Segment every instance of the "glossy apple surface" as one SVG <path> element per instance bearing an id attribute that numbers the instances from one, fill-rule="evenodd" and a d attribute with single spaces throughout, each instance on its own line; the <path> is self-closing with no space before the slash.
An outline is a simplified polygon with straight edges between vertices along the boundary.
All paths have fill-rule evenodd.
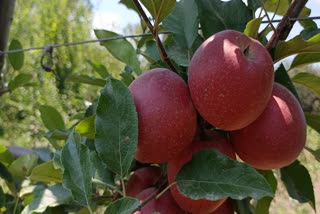
<path id="1" fill-rule="evenodd" d="M 129 87 L 129 89 L 133 97 L 138 115 L 139 133 L 137 150 L 136 155 L 136 159 L 141 162 L 148 163 L 159 163 L 166 162 L 174 157 L 188 145 L 192 143 L 192 140 L 196 130 L 196 112 L 192 103 L 187 85 L 182 78 L 175 73 L 167 69 L 161 68 L 157 68 L 146 72 L 133 81 Z"/>
<path id="2" fill-rule="evenodd" d="M 163 176 L 160 168 L 155 166 L 149 166 L 147 167 L 143 167 L 136 170 L 133 173 L 130 177 L 127 183 L 126 188 L 126 195 L 132 197 L 134 197 L 144 190 L 156 184 Z"/>
<path id="3" fill-rule="evenodd" d="M 208 136 L 210 137 L 204 141 L 196 141 L 188 147 L 181 153 L 175 159 L 168 162 L 168 179 L 170 184 L 174 181 L 177 174 L 183 166 L 185 164 L 192 159 L 192 154 L 206 148 L 213 148 L 226 155 L 233 159 L 236 159 L 236 157 L 232 147 L 225 137 L 217 134 L 213 134 Z M 221 199 L 216 201 L 206 200 L 204 199 L 194 200 L 183 195 L 178 190 L 176 185 L 171 186 L 171 192 L 173 197 L 181 208 L 184 210 L 194 214 L 206 214 L 211 212 L 218 208 L 226 199 Z"/>
<path id="4" fill-rule="evenodd" d="M 170 191 L 166 191 L 160 198 L 152 200 L 142 207 L 140 211 L 134 212 L 134 214 L 151 214 L 155 212 L 158 212 L 162 214 L 183 214 L 187 213 L 183 211 L 175 202 L 171 195 Z M 158 191 L 157 190 L 157 189 L 153 187 L 146 189 L 137 196 L 137 197 L 141 203 L 151 195 Z"/>
<path id="5" fill-rule="evenodd" d="M 265 110 L 259 118 L 251 124 L 243 129 L 231 132 L 231 140 L 236 152 L 242 160 L 256 168 L 265 170 L 281 168 L 293 162 L 299 155 L 305 146 L 306 138 L 306 124 L 304 114 L 298 101 L 288 89 L 275 82 L 272 96 Z"/>
<path id="6" fill-rule="evenodd" d="M 255 120 L 263 111 L 266 106 L 271 95 L 274 75 L 273 63 L 269 54 L 262 44 L 255 40 L 239 32 L 231 30 L 226 30 L 215 34 L 207 39 L 198 49 L 192 58 L 189 69 L 189 76 L 188 83 L 192 99 L 196 109 L 198 110 L 202 117 L 215 127 L 226 130 L 236 130 L 245 127 Z"/>

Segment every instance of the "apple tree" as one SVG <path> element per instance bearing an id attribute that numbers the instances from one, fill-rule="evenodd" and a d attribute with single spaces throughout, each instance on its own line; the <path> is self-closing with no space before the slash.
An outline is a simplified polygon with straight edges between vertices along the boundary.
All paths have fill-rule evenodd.
<path id="1" fill-rule="evenodd" d="M 95 68 L 101 77 L 82 83 L 102 85 L 98 97 L 74 125 L 67 127 L 60 113 L 48 105 L 39 109 L 43 123 L 48 131 L 45 135 L 52 144 L 51 150 L 44 150 L 40 148 L 22 148 L 1 146 L 0 161 L 2 184 L 0 201 L 2 211 L 9 213 L 130 213 L 141 214 L 158 213 L 164 214 L 187 213 L 199 214 L 240 213 L 269 213 L 279 182 L 283 183 L 289 196 L 300 203 L 310 203 L 310 210 L 316 211 L 316 202 L 313 184 L 309 171 L 300 160 L 301 154 L 307 152 L 314 156 L 313 165 L 320 164 L 320 149 L 311 149 L 307 141 L 307 129 L 312 129 L 320 133 L 320 115 L 304 112 L 294 84 L 300 83 L 320 96 L 320 77 L 309 73 L 290 74 L 290 70 L 302 65 L 320 62 L 320 35 L 318 26 L 310 17 L 311 9 L 306 7 L 307 0 L 278 1 L 268 0 L 229 1 L 213 0 L 122 0 L 118 2 L 139 13 L 143 34 L 130 36 L 131 40 L 107 29 L 96 29 L 94 32 L 100 43 L 113 57 L 127 65 L 118 79 Z M 300 24 L 304 29 L 289 40 L 288 36 L 294 24 Z M 289 68 L 285 67 L 282 60 L 291 56 L 293 60 Z M 275 26 L 274 15 L 282 16 L 280 22 Z"/>

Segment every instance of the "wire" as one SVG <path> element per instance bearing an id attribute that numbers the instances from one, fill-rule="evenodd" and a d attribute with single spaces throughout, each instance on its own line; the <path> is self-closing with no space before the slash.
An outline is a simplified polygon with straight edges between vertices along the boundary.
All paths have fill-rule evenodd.
<path id="1" fill-rule="evenodd" d="M 130 38 L 134 38 L 148 36 L 152 36 L 152 33 L 145 33 L 141 34 L 127 35 L 122 35 L 98 39 L 89 40 L 74 42 L 58 44 L 47 45 L 43 46 L 26 48 L 27 49 L 19 49 L 3 51 L 0 50 L 0 55 L 13 54 L 11 53 L 25 52 L 37 50 L 42 50 L 48 47 L 49 46 L 53 48 L 56 48 L 70 46 L 80 45 L 92 43 L 108 41 L 123 39 Z M 309 17 L 291 18 L 290 21 L 296 21 L 315 20 L 320 19 L 320 16 L 316 16 L 312 17 Z M 169 34 L 172 32 L 166 31 L 161 31 L 157 33 L 160 34 Z M 278 20 L 272 20 L 272 22 L 276 23 L 281 21 L 281 19 L 276 19 Z M 265 24 L 270 22 L 266 21 L 262 21 L 261 23 Z"/>

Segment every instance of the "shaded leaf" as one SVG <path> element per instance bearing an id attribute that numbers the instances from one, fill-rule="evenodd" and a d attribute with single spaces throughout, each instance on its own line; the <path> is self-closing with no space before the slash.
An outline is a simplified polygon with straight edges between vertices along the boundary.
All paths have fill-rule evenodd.
<path id="1" fill-rule="evenodd" d="M 44 134 L 45 137 L 49 139 L 62 140 L 67 140 L 68 137 L 70 133 L 68 130 L 62 129 L 54 129 Z"/>
<path id="2" fill-rule="evenodd" d="M 315 210 L 315 198 L 314 193 L 313 186 L 310 175 L 308 171 L 300 162 L 296 160 L 295 162 L 288 166 L 284 167 L 280 169 L 281 174 L 281 178 L 285 185 L 287 190 L 290 197 L 297 200 L 301 203 L 305 203 L 308 202 Z"/>
<path id="3" fill-rule="evenodd" d="M 113 79 L 108 79 L 106 86 L 102 89 L 96 113 L 96 118 L 95 122 L 96 130 L 96 138 L 95 143 L 96 149 L 100 157 L 112 171 L 118 174 L 123 178 L 127 174 L 132 162 L 134 158 L 137 144 L 138 128 L 137 114 L 133 99 L 127 87 L 120 81 Z"/>
<path id="4" fill-rule="evenodd" d="M 63 182 L 62 181 L 62 172 L 60 169 L 56 169 L 54 166 L 53 160 L 50 161 L 42 164 L 41 164 L 33 168 L 32 173 L 31 171 L 30 179 L 36 181 L 40 181 L 46 183 L 54 182 L 59 183 Z"/>
<path id="5" fill-rule="evenodd" d="M 104 213 L 107 214 L 115 213 L 120 214 L 129 214 L 131 213 L 140 206 L 138 199 L 133 198 L 129 197 L 125 197 L 115 201 L 108 206 Z"/>
<path id="6" fill-rule="evenodd" d="M 0 177 L 4 179 L 5 180 L 6 180 L 11 183 L 12 181 L 13 183 L 13 178 L 7 167 L 1 162 L 0 163 Z M 1 187 L 0 189 L 2 189 Z"/>
<path id="7" fill-rule="evenodd" d="M 284 58 L 294 54 L 305 53 L 319 53 L 320 51 L 320 34 L 318 34 L 308 40 L 304 40 L 301 35 L 299 35 L 295 37 L 288 41 L 279 41 L 278 45 L 276 47 L 274 55 L 274 61 L 276 62 Z"/>
<path id="8" fill-rule="evenodd" d="M 315 130 L 319 133 L 320 133 L 320 115 L 313 114 L 305 112 L 305 115 L 306 121 L 308 125 L 309 126 Z"/>
<path id="9" fill-rule="evenodd" d="M 20 70 L 22 67 L 24 63 L 24 52 L 15 52 L 17 53 L 12 53 L 8 54 L 8 58 L 11 65 L 15 70 Z M 8 49 L 11 51 L 14 50 L 18 50 L 23 48 L 22 45 L 19 40 L 13 39 L 10 44 Z"/>
<path id="10" fill-rule="evenodd" d="M 311 26 L 313 27 L 308 27 L 301 31 L 300 34 L 303 38 L 303 39 L 307 40 L 318 34 L 320 34 L 320 29 L 318 28 L 316 27 L 318 26 Z"/>
<path id="11" fill-rule="evenodd" d="M 264 5 L 265 9 L 270 12 L 274 13 L 274 12 L 278 15 L 284 16 L 287 11 L 290 4 L 290 1 L 267 0 Z M 301 12 L 300 11 L 299 17 L 306 17 L 310 15 L 311 10 L 305 7 L 304 7 Z"/>
<path id="12" fill-rule="evenodd" d="M 107 77 L 111 76 L 110 75 L 106 67 L 102 64 L 91 61 L 92 60 L 87 60 L 87 61 L 98 74 L 104 79 Z"/>
<path id="13" fill-rule="evenodd" d="M 42 213 L 49 207 L 55 207 L 63 204 L 67 204 L 72 201 L 72 196 L 70 191 L 64 188 L 63 187 L 62 185 L 58 184 L 44 189 L 39 190 L 34 193 L 34 197 L 30 204 L 27 205 L 24 209 L 21 214 L 41 213 Z"/>
<path id="14" fill-rule="evenodd" d="M 213 149 L 205 149 L 193 154 L 192 160 L 185 164 L 176 176 L 176 181 L 179 191 L 183 194 L 193 199 L 200 199 L 217 200 L 226 197 L 240 200 L 249 197 L 256 199 L 262 198 L 266 196 L 273 196 L 273 192 L 270 186 L 263 176 L 250 166 L 246 164 L 233 160 Z"/>
<path id="15" fill-rule="evenodd" d="M 176 1 L 177 0 L 140 0 L 142 3 L 147 9 L 155 20 L 156 23 L 160 23 L 162 20 L 168 16 L 175 5 Z"/>
<path id="16" fill-rule="evenodd" d="M 104 86 L 106 81 L 104 79 L 94 78 L 96 77 L 91 77 L 87 75 L 75 74 L 76 75 L 71 75 L 65 80 L 67 81 L 77 83 L 90 84 L 88 85 L 102 86 L 102 87 Z"/>
<path id="17" fill-rule="evenodd" d="M 94 178 L 110 185 L 111 186 L 115 186 L 114 178 L 114 174 L 110 171 L 104 163 L 99 157 L 96 152 L 92 151 L 91 154 L 91 159 L 95 167 Z"/>
<path id="18" fill-rule="evenodd" d="M 259 28 L 261 24 L 262 18 L 257 18 L 255 19 L 254 19 L 248 22 L 244 31 L 244 34 L 252 38 L 256 39 L 258 38 Z"/>
<path id="19" fill-rule="evenodd" d="M 135 5 L 132 0 L 120 0 L 120 3 L 124 5 L 129 9 L 131 9 L 135 11 L 139 14 L 139 13 Z"/>
<path id="20" fill-rule="evenodd" d="M 77 132 L 73 131 L 70 135 L 61 153 L 61 162 L 64 168 L 63 175 L 63 186 L 70 190 L 75 201 L 77 201 L 80 205 L 88 207 L 90 205 L 92 190 L 92 183 L 93 171 L 94 167 L 92 162 L 90 159 L 90 150 L 83 144 L 81 144 L 81 137 Z"/>
<path id="21" fill-rule="evenodd" d="M 304 54 L 298 54 L 294 59 L 291 64 L 290 69 L 292 69 L 299 66 L 308 64 L 320 62 L 320 53 L 308 53 Z"/>
<path id="22" fill-rule="evenodd" d="M 6 146 L 2 145 L 0 145 L 0 161 L 4 166 L 8 166 L 10 164 L 14 161 L 14 157 L 13 156 Z"/>
<path id="23" fill-rule="evenodd" d="M 132 70 L 129 66 L 125 66 L 125 67 L 124 71 L 119 75 L 122 77 L 121 81 L 127 86 L 129 86 L 134 79 L 134 78 L 132 74 L 133 71 Z"/>
<path id="24" fill-rule="evenodd" d="M 257 202 L 254 213 L 257 214 L 269 214 L 269 210 L 271 203 L 273 199 L 272 197 L 264 197 Z M 277 180 L 274 175 L 272 170 L 264 171 L 260 170 L 259 172 L 263 175 L 270 185 L 274 193 L 276 191 L 277 187 Z"/>
<path id="25" fill-rule="evenodd" d="M 99 43 L 103 46 L 106 47 L 109 52 L 117 59 L 125 63 L 133 69 L 138 75 L 141 74 L 140 64 L 136 55 L 136 52 L 130 42 L 129 42 L 125 39 L 117 39 L 115 40 L 103 41 Z M 119 37 L 120 35 L 110 31 L 104 30 L 94 30 L 95 34 L 98 39 L 106 38 Z"/>
<path id="26" fill-rule="evenodd" d="M 197 0 L 196 2 L 198 6 L 201 28 L 203 33 L 206 39 L 215 33 L 228 29 L 236 30 L 241 32 L 245 29 L 246 25 L 253 17 L 252 12 L 246 6 L 242 0 L 232 0 L 228 1 L 214 0 Z"/>
<path id="27" fill-rule="evenodd" d="M 287 71 L 283 65 L 282 63 L 275 72 L 275 81 L 279 83 L 284 86 L 291 91 L 291 92 L 297 99 L 301 104 L 300 99 L 294 85 L 293 85 L 292 81 L 289 76 Z"/>
<path id="28" fill-rule="evenodd" d="M 320 96 L 320 77 L 316 75 L 310 73 L 302 72 L 294 76 L 292 79 L 295 83 L 298 83 L 303 85 L 310 89 L 314 92 L 319 96 Z"/>
<path id="29" fill-rule="evenodd" d="M 256 11 L 260 6 L 261 8 L 261 2 L 263 2 L 263 3 L 267 1 L 268 0 L 248 0 L 247 2 L 248 4 L 248 6 L 252 11 L 254 15 L 255 10 Z"/>
<path id="30" fill-rule="evenodd" d="M 32 151 L 39 156 L 39 159 L 44 162 L 47 162 L 51 160 L 52 158 L 52 154 L 50 148 L 46 147 L 35 147 L 37 148 L 33 148 Z"/>
<path id="31" fill-rule="evenodd" d="M 320 149 L 314 150 L 311 149 L 307 147 L 304 148 L 311 153 L 318 162 L 320 162 Z"/>
<path id="32" fill-rule="evenodd" d="M 250 202 L 251 198 L 246 198 L 242 200 L 235 200 L 234 199 L 235 209 L 237 212 L 237 214 L 253 214 L 254 212 L 254 208 L 252 204 Z"/>
<path id="33" fill-rule="evenodd" d="M 34 154 L 27 154 L 21 156 L 13 162 L 12 163 L 9 167 L 9 171 L 15 179 L 23 179 L 30 175 L 30 174 L 32 170 L 37 164 L 38 159 L 38 155 Z"/>
<path id="34" fill-rule="evenodd" d="M 197 6 L 195 0 L 182 0 L 179 2 L 177 2 L 171 14 L 163 21 L 163 25 L 165 29 L 173 33 L 173 37 L 177 44 L 182 48 L 189 49 L 193 46 L 194 42 L 198 35 L 198 30 L 199 22 Z"/>
<path id="35" fill-rule="evenodd" d="M 65 126 L 64 121 L 60 113 L 54 108 L 50 106 L 46 105 L 41 105 L 39 109 L 41 114 L 41 118 L 43 122 L 47 129 L 51 130 L 58 129 L 65 129 Z"/>
<path id="36" fill-rule="evenodd" d="M 95 122 L 95 116 L 97 115 L 93 115 L 91 116 L 86 118 L 80 121 L 75 128 L 76 131 L 81 135 L 86 137 L 90 139 L 94 139 L 95 137 L 95 125 L 94 120 Z"/>
<path id="37" fill-rule="evenodd" d="M 17 75 L 14 79 L 10 81 L 8 87 L 10 91 L 12 91 L 16 89 L 17 88 L 25 86 L 29 86 L 27 85 L 32 79 L 32 75 L 30 74 L 20 73 L 22 74 Z"/>

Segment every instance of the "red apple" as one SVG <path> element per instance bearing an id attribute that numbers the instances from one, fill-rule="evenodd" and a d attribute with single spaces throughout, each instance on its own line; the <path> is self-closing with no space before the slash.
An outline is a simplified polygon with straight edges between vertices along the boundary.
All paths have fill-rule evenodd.
<path id="1" fill-rule="evenodd" d="M 209 214 L 234 214 L 234 209 L 232 204 L 232 200 L 230 198 L 228 199 L 219 207 L 213 212 Z"/>
<path id="2" fill-rule="evenodd" d="M 146 72 L 133 81 L 129 87 L 129 89 L 133 97 L 138 115 L 139 133 L 137 150 L 136 155 L 136 159 L 141 162 L 148 163 L 159 163 L 166 162 L 173 158 L 187 146 L 192 143 L 196 128 L 196 113 L 191 100 L 187 86 L 183 79 L 175 73 L 165 68 L 157 68 Z"/>
<path id="3" fill-rule="evenodd" d="M 189 77 L 188 82 L 192 99 L 195 107 L 204 119 L 214 126 L 226 130 L 236 130 L 245 127 L 251 123 L 262 113 L 266 106 L 271 95 L 274 75 L 273 62 L 268 52 L 261 43 L 239 32 L 231 30 L 226 30 L 215 34 L 207 39 L 197 50 L 191 60 L 189 70 Z"/>
<path id="4" fill-rule="evenodd" d="M 231 140 L 236 152 L 242 160 L 256 168 L 266 170 L 280 168 L 290 164 L 295 160 L 304 148 L 306 140 L 306 124 L 304 114 L 299 103 L 289 90 L 276 82 L 273 89 L 272 96 L 265 110 L 259 118 L 251 124 L 243 129 L 231 132 Z"/>
<path id="5" fill-rule="evenodd" d="M 160 198 L 152 200 L 142 207 L 140 211 L 137 211 L 133 213 L 136 214 L 151 214 L 154 212 L 158 212 L 162 214 L 185 214 L 185 213 L 175 202 L 171 195 L 170 191 L 166 191 Z M 157 192 L 157 189 L 153 187 L 146 189 L 137 196 L 141 203 L 145 200 L 151 195 Z"/>
<path id="6" fill-rule="evenodd" d="M 132 197 L 134 197 L 144 190 L 156 184 L 162 177 L 163 176 L 160 168 L 155 166 L 147 166 L 149 167 L 144 167 L 140 168 L 133 172 L 134 173 L 130 176 L 126 186 L 126 195 Z"/>
<path id="7" fill-rule="evenodd" d="M 236 158 L 235 154 L 231 145 L 227 140 L 227 139 L 220 135 L 214 134 L 210 134 L 208 138 L 204 141 L 196 141 L 180 153 L 175 159 L 168 162 L 168 177 L 169 183 L 173 183 L 177 174 L 183 166 L 185 164 L 192 159 L 192 154 L 206 148 L 213 148 L 228 156 L 233 159 L 237 159 Z M 194 200 L 183 195 L 179 191 L 176 185 L 171 186 L 171 192 L 173 197 L 182 209 L 191 213 L 198 214 L 205 214 L 209 213 L 213 211 L 223 203 L 227 199 L 222 199 L 215 201 L 208 200 L 204 199 Z"/>

